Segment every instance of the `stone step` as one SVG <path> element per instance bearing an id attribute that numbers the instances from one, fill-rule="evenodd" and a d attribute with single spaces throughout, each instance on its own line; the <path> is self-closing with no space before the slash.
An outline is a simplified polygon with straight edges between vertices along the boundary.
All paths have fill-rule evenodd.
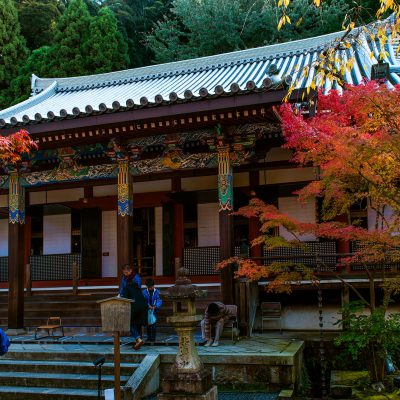
<path id="1" fill-rule="evenodd" d="M 2 371 L 0 374 L 0 386 L 25 386 L 36 387 L 59 388 L 76 388 L 77 386 L 81 389 L 96 389 L 98 384 L 98 374 L 59 374 L 43 373 L 21 372 L 6 372 Z M 103 388 L 112 388 L 114 384 L 114 376 L 110 375 L 103 375 L 102 380 Z M 131 375 L 121 375 L 121 385 L 127 382 Z"/>
<path id="2" fill-rule="evenodd" d="M 3 400 L 46 400 L 50 399 L 71 400 L 77 399 L 82 400 L 92 399 L 97 398 L 97 390 L 82 389 L 78 389 L 35 387 L 7 386 L 0 386 L 0 398 Z"/>
<path id="3" fill-rule="evenodd" d="M 97 369 L 93 364 L 93 362 L 75 361 L 43 361 L 39 360 L 35 361 L 23 360 L 6 360 L 0 359 L 0 372 L 4 371 L 9 372 L 24 372 L 28 371 L 34 373 L 55 373 L 59 374 L 63 373 L 72 374 L 98 374 Z M 130 376 L 139 365 L 139 363 L 121 363 L 120 370 L 121 375 Z M 114 371 L 114 364 L 110 362 L 106 362 L 102 367 L 102 374 L 107 375 L 112 375 Z M 93 358 L 94 361 L 97 358 Z"/>
<path id="4" fill-rule="evenodd" d="M 90 362 L 101 356 L 106 358 L 106 362 L 111 363 L 113 362 L 113 354 L 106 354 L 98 352 L 90 352 L 88 351 L 84 353 L 77 351 L 72 351 L 66 352 L 54 350 L 50 352 L 36 351 L 13 351 L 11 350 L 2 357 L 1 360 L 9 360 L 32 361 L 69 361 Z M 134 364 L 139 363 L 143 360 L 144 356 L 143 354 L 133 353 L 121 353 L 120 358 L 122 363 Z"/>
<path id="5" fill-rule="evenodd" d="M 87 316 L 78 316 L 76 317 L 62 318 L 63 326 L 73 327 L 86 326 L 101 326 L 101 319 L 99 318 Z M 47 319 L 50 315 L 40 317 L 24 318 L 24 327 L 37 327 L 41 325 L 46 325 Z M 7 318 L 0 318 L 0 326 L 5 327 L 7 326 Z M 51 316 L 57 316 L 56 314 Z"/>

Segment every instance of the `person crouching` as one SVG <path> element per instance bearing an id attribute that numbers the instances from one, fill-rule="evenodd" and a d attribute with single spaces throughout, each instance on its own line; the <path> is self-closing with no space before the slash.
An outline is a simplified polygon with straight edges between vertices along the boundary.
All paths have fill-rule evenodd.
<path id="1" fill-rule="evenodd" d="M 225 322 L 234 316 L 231 310 L 224 304 L 220 302 L 214 302 L 209 304 L 205 311 L 205 315 L 201 323 L 202 338 L 206 341 L 205 346 L 207 347 L 211 345 L 214 347 L 219 345 L 219 341 Z M 211 337 L 211 325 L 215 323 L 215 336 L 213 341 Z"/>

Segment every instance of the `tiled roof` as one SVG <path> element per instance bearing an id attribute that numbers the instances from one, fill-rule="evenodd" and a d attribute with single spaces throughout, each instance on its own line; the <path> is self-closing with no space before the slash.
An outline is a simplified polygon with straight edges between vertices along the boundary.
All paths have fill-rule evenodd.
<path id="1" fill-rule="evenodd" d="M 308 87 L 316 71 L 311 70 L 308 78 L 299 78 L 301 67 L 312 64 L 321 52 L 342 36 L 342 32 L 317 37 L 206 57 L 121 71 L 87 76 L 63 78 L 44 78 L 32 77 L 32 97 L 21 103 L 0 112 L 0 127 L 42 122 L 48 120 L 54 120 L 129 109 L 157 106 L 183 101 L 264 90 L 270 65 L 275 64 L 278 68 L 278 73 L 271 78 L 280 79 L 288 74 L 298 81 L 296 88 Z M 338 56 L 345 60 L 354 56 L 356 61 L 351 73 L 346 72 L 345 79 L 349 84 L 358 84 L 365 78 L 370 78 L 371 65 L 376 63 L 379 53 L 378 44 L 359 38 L 352 48 L 338 51 Z M 386 60 L 390 67 L 388 86 L 400 84 L 400 62 L 396 53 L 397 45 L 387 44 L 388 55 Z M 326 81 L 324 90 L 332 89 L 332 82 Z M 372 51 L 375 57 L 369 57 Z"/>

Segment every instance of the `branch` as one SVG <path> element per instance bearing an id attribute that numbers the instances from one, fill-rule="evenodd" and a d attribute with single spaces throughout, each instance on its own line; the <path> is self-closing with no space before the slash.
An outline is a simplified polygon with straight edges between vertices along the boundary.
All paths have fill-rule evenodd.
<path id="1" fill-rule="evenodd" d="M 354 292 L 361 301 L 369 308 L 371 308 L 371 304 L 365 300 L 365 299 L 357 289 L 352 285 L 339 276 L 340 275 L 335 274 L 335 277 L 340 280 L 343 284 L 347 286 L 354 291 Z"/>

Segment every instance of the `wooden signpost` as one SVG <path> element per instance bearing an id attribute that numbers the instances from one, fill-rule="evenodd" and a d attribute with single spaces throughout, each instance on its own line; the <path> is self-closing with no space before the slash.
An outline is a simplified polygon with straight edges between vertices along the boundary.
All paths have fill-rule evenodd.
<path id="1" fill-rule="evenodd" d="M 102 331 L 105 332 L 113 332 L 114 336 L 114 400 L 121 400 L 120 375 L 120 334 L 126 332 L 130 332 L 131 308 L 131 304 L 134 300 L 118 297 L 113 297 L 98 301 L 101 307 Z"/>

